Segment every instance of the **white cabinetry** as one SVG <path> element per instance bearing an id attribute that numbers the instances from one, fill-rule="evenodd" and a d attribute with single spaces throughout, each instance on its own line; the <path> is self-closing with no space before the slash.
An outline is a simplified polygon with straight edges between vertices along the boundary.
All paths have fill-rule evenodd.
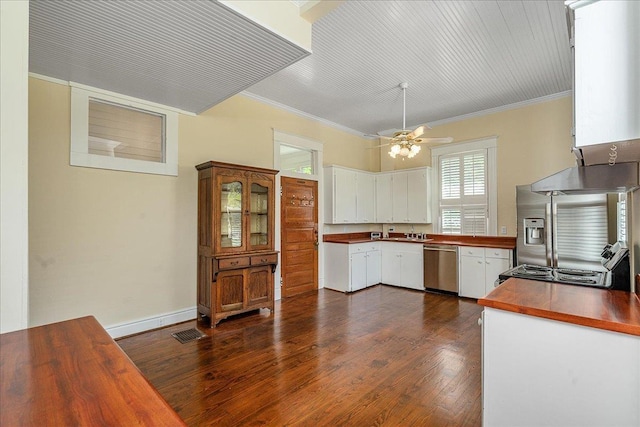
<path id="1" fill-rule="evenodd" d="M 358 172 L 356 176 L 356 222 L 361 223 L 371 223 L 375 222 L 375 175 L 367 172 Z"/>
<path id="2" fill-rule="evenodd" d="M 483 315 L 483 393 L 483 426 L 525 426 L 640 426 L 640 337 L 488 308 L 485 308 Z"/>
<path id="3" fill-rule="evenodd" d="M 431 223 L 431 199 L 430 182 L 431 168 L 422 168 L 419 169 L 407 171 L 407 191 L 408 195 L 407 206 L 407 222 L 412 223 Z"/>
<path id="4" fill-rule="evenodd" d="M 379 173 L 375 175 L 376 191 L 376 202 L 375 206 L 376 212 L 376 222 L 381 223 L 393 223 L 392 194 L 393 194 L 392 181 L 392 173 Z"/>
<path id="5" fill-rule="evenodd" d="M 327 242 L 325 244 L 325 287 L 344 292 L 351 292 L 375 285 L 381 282 L 381 257 L 380 242 L 376 242 L 352 244 L 332 243 Z"/>
<path id="6" fill-rule="evenodd" d="M 410 223 L 414 224 L 425 223 L 431 223 L 431 203 L 430 190 L 431 168 L 427 167 L 416 169 L 377 174 L 376 179 L 377 202 L 376 207 L 376 220 L 380 223 Z"/>
<path id="7" fill-rule="evenodd" d="M 460 246 L 459 251 L 459 295 L 472 298 L 482 298 L 494 289 L 496 279 L 500 273 L 509 269 L 512 265 L 512 251 L 507 249 Z"/>
<path id="8" fill-rule="evenodd" d="M 640 139 L 640 49 L 640 1 L 600 1 L 575 8 L 574 34 L 575 38 L 575 139 L 577 147 L 602 143 L 635 140 Z"/>
<path id="9" fill-rule="evenodd" d="M 398 223 L 408 222 L 408 202 L 409 198 L 408 191 L 408 180 L 406 172 L 396 172 L 392 174 L 392 216 L 393 222 Z"/>
<path id="10" fill-rule="evenodd" d="M 325 192 L 325 219 L 327 223 L 337 224 L 362 223 L 373 223 L 375 219 L 375 174 L 333 166 L 324 168 Z"/>
<path id="11" fill-rule="evenodd" d="M 399 286 L 413 289 L 424 290 L 423 269 L 423 248 L 421 244 L 388 242 L 381 242 L 382 252 L 382 263 L 381 280 L 383 284 Z"/>

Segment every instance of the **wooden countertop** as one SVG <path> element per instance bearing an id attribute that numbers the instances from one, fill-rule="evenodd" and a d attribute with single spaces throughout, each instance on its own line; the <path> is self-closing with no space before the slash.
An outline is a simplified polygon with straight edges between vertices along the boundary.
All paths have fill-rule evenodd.
<path id="1" fill-rule="evenodd" d="M 0 426 L 37 425 L 66 426 L 79 425 L 109 425 L 132 426 L 136 425 L 179 426 L 186 425 L 94 318 L 90 316 L 0 335 L 0 400 L 2 407 L 0 414 Z"/>
<path id="2" fill-rule="evenodd" d="M 488 295 L 477 302 L 484 306 L 554 320 L 611 331 L 640 336 L 640 299 L 638 294 L 624 291 L 600 289 L 582 286 L 570 285 L 516 278 L 511 278 L 496 288 Z"/>
<path id="3" fill-rule="evenodd" d="M 440 244 L 458 246 L 470 246 L 509 249 L 515 249 L 516 245 L 516 237 L 490 236 L 447 235 L 437 234 L 427 234 L 427 241 L 423 240 L 411 240 L 407 239 L 397 240 L 406 236 L 401 233 L 390 233 L 390 239 L 376 239 L 376 241 L 385 241 L 414 243 L 424 245 L 436 245 Z M 323 242 L 350 244 L 371 242 L 370 232 L 359 232 L 356 233 L 325 234 L 323 237 Z"/>

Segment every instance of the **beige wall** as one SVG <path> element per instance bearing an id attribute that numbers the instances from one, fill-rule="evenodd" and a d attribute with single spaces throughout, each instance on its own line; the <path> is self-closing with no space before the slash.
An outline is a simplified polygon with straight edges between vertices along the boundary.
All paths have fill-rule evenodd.
<path id="1" fill-rule="evenodd" d="M 571 140 L 571 98 L 567 96 L 559 99 L 437 126 L 427 132 L 424 136 L 451 136 L 456 141 L 466 141 L 494 135 L 498 137 L 497 166 L 498 231 L 502 225 L 507 227 L 507 235 L 516 236 L 516 227 L 515 185 L 528 184 L 568 167 L 576 166 L 575 156 L 570 152 Z M 390 158 L 383 147 L 381 157 L 381 171 L 431 165 L 431 155 L 429 149 L 424 149 L 416 158 L 404 161 Z"/>
<path id="2" fill-rule="evenodd" d="M 196 163 L 213 160 L 272 168 L 273 164 L 272 128 L 324 142 L 324 162 L 366 170 L 376 170 L 379 163 L 378 150 L 368 149 L 372 142 L 272 107 L 243 96 L 236 96 L 198 116 L 179 116 L 179 176 L 173 177 L 104 170 L 69 166 L 70 111 L 70 89 L 66 86 L 32 78 L 29 82 L 29 192 L 30 326 L 86 315 L 93 315 L 106 327 L 195 307 L 196 239 Z"/>
<path id="3" fill-rule="evenodd" d="M 32 78 L 29 83 L 29 222 L 30 326 L 91 314 L 107 327 L 189 308 L 195 306 L 196 237 L 196 163 L 213 160 L 273 168 L 272 128 L 321 141 L 324 145 L 324 163 L 372 171 L 391 168 L 385 155 L 381 158 L 378 150 L 369 148 L 378 144 L 242 96 L 235 96 L 198 116 L 179 116 L 179 177 L 171 177 L 85 168 L 69 166 L 70 92 L 67 86 Z M 449 135 L 461 141 L 494 134 L 498 136 L 498 178 L 499 224 L 509 225 L 509 234 L 514 235 L 515 219 L 514 186 L 541 178 L 575 163 L 567 148 L 569 143 L 570 98 L 444 125 L 432 130 L 432 134 Z M 421 164 L 404 163 L 407 168 L 429 163 L 429 153 L 426 149 L 418 158 Z"/>

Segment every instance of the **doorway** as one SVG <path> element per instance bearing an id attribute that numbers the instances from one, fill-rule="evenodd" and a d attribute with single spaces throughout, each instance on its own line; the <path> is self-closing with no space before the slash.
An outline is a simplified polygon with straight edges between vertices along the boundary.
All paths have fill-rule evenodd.
<path id="1" fill-rule="evenodd" d="M 319 246 L 318 223 L 318 181 L 287 177 L 281 177 L 281 270 L 282 294 L 284 298 L 318 289 L 318 252 Z"/>

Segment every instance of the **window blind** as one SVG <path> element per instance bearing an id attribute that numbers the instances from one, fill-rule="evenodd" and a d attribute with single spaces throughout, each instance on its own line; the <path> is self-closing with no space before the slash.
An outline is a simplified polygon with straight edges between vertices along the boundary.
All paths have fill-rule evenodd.
<path id="1" fill-rule="evenodd" d="M 158 162 L 164 162 L 164 140 L 165 128 L 163 115 L 90 99 L 89 104 L 89 153 L 107 156 Z"/>

